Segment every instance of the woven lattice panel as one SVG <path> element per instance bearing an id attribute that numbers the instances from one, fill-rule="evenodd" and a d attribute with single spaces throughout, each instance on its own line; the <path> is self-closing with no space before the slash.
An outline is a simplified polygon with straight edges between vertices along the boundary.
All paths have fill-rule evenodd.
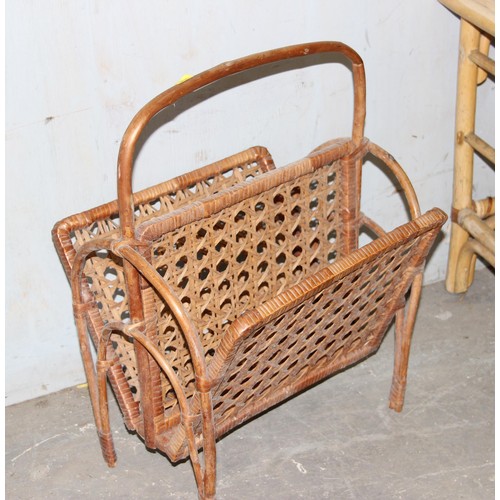
<path id="1" fill-rule="evenodd" d="M 163 215 L 191 202 L 202 199 L 221 190 L 251 179 L 273 167 L 269 152 L 264 147 L 256 147 L 197 170 L 188 175 L 179 177 L 173 181 L 169 181 L 141 192 L 136 196 L 142 200 L 135 205 L 135 220 L 138 225 L 149 219 Z M 71 231 L 71 237 L 74 249 L 78 250 L 80 246 L 91 239 L 103 236 L 112 237 L 118 237 L 119 229 L 119 218 L 116 204 L 115 210 L 104 218 L 100 218 L 87 225 L 80 225 Z M 90 220 L 94 219 L 91 211 L 87 212 Z"/>
<path id="2" fill-rule="evenodd" d="M 366 357 L 377 349 L 396 311 L 404 306 L 405 295 L 415 276 L 421 269 L 428 251 L 446 217 L 441 211 L 431 211 L 418 219 L 398 228 L 369 244 L 325 267 L 304 280 L 243 314 L 228 327 L 209 366 L 209 378 L 215 382 L 212 391 L 216 435 L 220 437 L 239 424 L 322 379 Z M 179 425 L 162 444 L 166 452 L 175 460 L 185 457 L 187 452 L 184 429 Z M 193 415 L 200 413 L 200 400 L 197 394 L 191 401 Z M 200 446 L 202 446 L 200 421 L 196 428 Z"/>
<path id="3" fill-rule="evenodd" d="M 352 271 L 340 280 L 332 279 L 328 286 L 279 316 L 265 325 L 255 329 L 246 336 L 240 348 L 231 353 L 232 361 L 221 369 L 224 373 L 224 384 L 214 391 L 215 420 L 219 427 L 224 427 L 227 420 L 239 419 L 237 413 L 244 409 L 247 413 L 251 404 L 258 405 L 270 398 L 289 392 L 290 388 L 315 372 L 327 369 L 333 372 L 345 366 L 345 361 L 358 353 L 358 358 L 366 355 L 366 346 L 376 345 L 394 311 L 394 299 L 401 296 L 401 283 L 409 262 L 414 256 L 418 240 L 412 240 L 404 244 L 381 254 Z"/>
<path id="4" fill-rule="evenodd" d="M 247 182 L 274 167 L 268 151 L 261 147 L 255 147 L 188 174 L 136 194 L 136 198 L 141 200 L 135 207 L 136 224 L 149 220 L 216 193 L 221 190 L 242 182 Z M 103 325 L 111 321 L 129 321 L 129 313 L 122 259 L 105 250 L 100 250 L 90 256 L 86 262 L 84 270 L 89 289 L 93 294 L 100 314 L 92 328 L 95 337 Z M 70 263 L 80 247 L 87 242 L 99 238 L 110 238 L 114 239 L 119 237 L 119 225 L 118 208 L 116 202 L 86 212 L 83 216 L 70 217 L 64 221 L 69 228 L 64 228 L 68 233 L 55 242 L 57 246 L 62 239 L 68 241 L 67 248 L 59 248 Z M 140 399 L 134 348 L 132 344 L 119 335 L 113 335 L 113 346 L 122 366 L 135 400 Z"/>
<path id="5" fill-rule="evenodd" d="M 335 161 L 305 175 L 295 177 L 290 181 L 272 187 L 205 218 L 185 225 L 161 237 L 153 243 L 153 265 L 174 289 L 200 333 L 207 358 L 212 358 L 223 333 L 232 322 L 244 312 L 273 297 L 336 259 L 339 246 L 339 204 L 341 197 L 339 190 L 340 163 Z M 162 301 L 158 299 L 158 340 L 162 351 L 181 379 L 188 395 L 194 392 L 194 375 L 189 355 L 182 332 Z M 169 382 L 163 377 L 166 411 L 177 404 Z"/>
<path id="6" fill-rule="evenodd" d="M 136 205 L 135 211 L 137 224 L 172 211 L 200 199 L 202 199 L 223 189 L 250 179 L 261 173 L 262 165 L 257 159 L 250 157 L 241 163 L 217 172 L 212 175 L 197 182 L 175 190 L 158 195 L 155 199 L 151 199 Z M 122 260 L 103 250 L 98 252 L 95 256 L 88 259 L 85 268 L 85 274 L 90 287 L 102 312 L 102 317 L 105 323 L 109 321 L 128 321 L 128 307 Z M 99 220 L 86 227 L 75 228 L 71 235 L 75 251 L 84 243 L 98 237 L 119 238 L 119 220 L 116 213 L 105 219 Z"/>

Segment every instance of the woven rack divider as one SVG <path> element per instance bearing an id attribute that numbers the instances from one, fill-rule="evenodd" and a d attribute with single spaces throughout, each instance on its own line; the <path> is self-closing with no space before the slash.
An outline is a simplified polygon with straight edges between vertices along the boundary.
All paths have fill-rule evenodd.
<path id="1" fill-rule="evenodd" d="M 213 214 L 165 233 L 152 243 L 152 264 L 174 289 L 200 333 L 208 362 L 215 352 L 222 336 L 232 322 L 245 311 L 253 308 L 335 260 L 338 254 L 340 237 L 337 233 L 340 215 L 339 204 L 342 197 L 339 181 L 340 161 L 334 161 L 308 175 L 298 175 L 299 168 L 292 169 L 289 182 L 280 182 L 281 175 L 273 177 L 275 185 Z M 145 293 L 145 317 L 157 317 L 156 324 L 148 336 L 157 340 L 169 363 L 175 368 L 188 396 L 192 395 L 195 389 L 193 368 L 183 334 L 166 305 L 157 296 L 153 301 L 148 295 L 151 289 Z M 167 421 L 170 407 L 176 407 L 176 399 L 168 380 L 162 376 L 163 398 Z M 285 173 L 283 168 L 273 173 Z M 148 309 L 155 302 L 155 310 Z M 149 228 L 158 222 L 151 221 Z"/>

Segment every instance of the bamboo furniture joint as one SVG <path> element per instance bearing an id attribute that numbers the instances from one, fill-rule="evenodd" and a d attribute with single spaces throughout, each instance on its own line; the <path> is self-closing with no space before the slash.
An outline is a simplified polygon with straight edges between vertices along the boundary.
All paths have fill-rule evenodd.
<path id="1" fill-rule="evenodd" d="M 452 293 L 465 293 L 473 281 L 477 254 L 486 260 L 490 265 L 495 266 L 495 198 L 491 197 L 473 200 L 473 185 L 474 153 L 478 153 L 494 166 L 495 162 L 495 149 L 475 133 L 477 86 L 484 82 L 488 75 L 495 76 L 495 62 L 489 55 L 489 48 L 495 37 L 495 27 L 494 0 L 439 0 L 443 5 L 460 16 L 460 38 L 456 113 L 453 198 L 451 216 L 452 223 L 446 283 L 447 290 Z"/>
<path id="2" fill-rule="evenodd" d="M 438 208 L 420 215 L 417 197 L 404 171 L 389 154 L 363 137 L 365 110 L 365 77 L 362 59 L 350 48 L 339 42 L 318 42 L 281 48 L 228 62 L 195 76 L 157 96 L 135 116 L 124 135 L 118 158 L 118 200 L 67 218 L 56 224 L 52 236 L 72 287 L 74 312 L 95 419 L 104 457 L 111 467 L 116 463 L 108 417 L 107 379 L 114 391 L 127 428 L 140 434 L 148 448 L 162 450 L 173 462 L 190 456 L 200 498 L 215 498 L 216 440 L 234 427 L 317 382 L 376 352 L 394 316 L 396 333 L 395 362 L 389 405 L 398 412 L 402 409 L 411 336 L 421 289 L 424 260 L 446 217 Z M 354 114 L 352 137 L 330 141 L 294 163 L 276 169 L 270 154 L 264 147 L 255 147 L 133 195 L 130 176 L 136 142 L 152 116 L 187 94 L 228 75 L 279 60 L 331 52 L 341 54 L 351 61 L 354 80 Z M 385 163 L 402 185 L 413 220 L 387 233 L 359 211 L 362 161 L 370 153 Z M 363 225 L 378 238 L 358 249 L 358 236 Z M 94 366 L 90 338 L 97 352 Z"/>

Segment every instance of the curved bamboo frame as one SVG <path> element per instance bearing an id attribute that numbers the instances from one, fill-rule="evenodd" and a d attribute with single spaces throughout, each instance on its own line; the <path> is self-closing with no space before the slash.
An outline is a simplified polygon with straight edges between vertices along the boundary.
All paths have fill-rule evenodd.
<path id="1" fill-rule="evenodd" d="M 421 215 L 420 207 L 416 193 L 410 180 L 406 173 L 398 162 L 394 158 L 392 155 L 379 146 L 369 141 L 368 146 L 368 151 L 383 162 L 391 171 L 395 176 L 403 190 L 404 194 L 409 206 L 411 219 L 415 219 Z"/>
<path id="2" fill-rule="evenodd" d="M 185 95 L 227 76 L 268 63 L 313 54 L 333 52 L 341 53 L 351 61 L 354 78 L 354 116 L 350 146 L 355 148 L 345 157 L 361 164 L 359 151 L 369 152 L 382 161 L 392 172 L 401 186 L 409 207 L 411 219 L 420 217 L 420 208 L 413 186 L 403 169 L 389 153 L 363 137 L 365 110 L 365 78 L 363 62 L 357 53 L 340 42 L 318 42 L 293 46 L 253 55 L 219 65 L 167 90 L 152 100 L 137 113 L 124 134 L 118 158 L 118 203 L 121 237 L 117 240 L 98 238 L 83 245 L 76 254 L 71 273 L 74 312 L 93 410 L 104 457 L 110 466 L 115 465 L 116 459 L 110 428 L 106 380 L 108 371 L 115 361 L 107 359 L 109 342 L 113 333 L 132 338 L 136 347 L 140 389 L 148 388 L 149 356 L 153 358 L 170 382 L 179 403 L 181 423 L 186 433 L 188 447 L 200 498 L 214 498 L 216 478 L 216 454 L 214 422 L 210 380 L 201 341 L 194 325 L 176 294 L 140 252 L 140 247 L 149 245 L 137 240 L 134 222 L 132 184 L 133 157 L 138 139 L 149 121 L 153 116 Z M 106 325 L 100 335 L 97 347 L 97 371 L 92 358 L 86 323 L 86 313 L 93 305 L 92 298 L 84 289 L 84 266 L 89 255 L 102 248 L 123 258 L 123 265 L 127 284 L 131 324 L 116 322 Z M 186 341 L 194 369 L 196 389 L 200 396 L 202 445 L 204 452 L 204 467 L 201 466 L 193 425 L 200 415 L 191 415 L 189 403 L 183 388 L 173 369 L 152 341 L 144 333 L 146 325 L 142 303 L 141 276 L 167 304 L 178 322 Z M 422 286 L 422 269 L 418 270 L 411 287 L 410 297 L 407 304 L 402 300 L 396 315 L 395 348 L 395 360 L 389 407 L 399 412 L 403 406 L 410 342 Z M 144 427 L 144 438 L 147 446 L 155 447 L 154 419 L 149 418 L 148 397 L 141 398 Z M 366 225 L 378 235 L 385 233 L 382 228 L 362 214 L 356 223 Z"/>
<path id="3" fill-rule="evenodd" d="M 394 348 L 395 356 L 393 376 L 390 393 L 389 407 L 397 412 L 401 412 L 403 407 L 406 385 L 411 340 L 423 284 L 423 266 L 421 271 L 416 275 L 412 284 L 409 299 L 396 313 L 395 326 L 395 344 Z M 383 162 L 395 176 L 401 186 L 410 210 L 411 220 L 419 217 L 421 213 L 417 195 L 409 178 L 399 163 L 386 151 L 370 141 L 368 145 L 368 151 Z M 376 233 L 381 229 L 378 225 L 366 217 L 364 223 Z"/>
<path id="4" fill-rule="evenodd" d="M 210 392 L 211 386 L 208 376 L 203 349 L 197 331 L 178 298 L 168 285 L 148 262 L 135 250 L 130 245 L 131 241 L 113 241 L 101 239 L 86 243 L 79 250 L 75 258 L 71 276 L 71 282 L 76 323 L 93 410 L 104 458 L 109 466 L 114 466 L 116 459 L 109 422 L 106 388 L 106 372 L 111 365 L 106 359 L 106 349 L 110 336 L 113 331 L 132 337 L 155 359 L 171 383 L 181 408 L 181 417 L 186 433 L 192 462 L 200 498 L 211 498 L 215 493 L 216 467 L 216 451 L 213 418 L 213 411 Z M 203 474 L 200 467 L 192 425 L 193 418 L 189 413 L 189 409 L 185 395 L 173 369 L 168 365 L 152 342 L 140 332 L 134 332 L 133 328 L 144 323 L 135 323 L 126 326 L 122 323 L 113 323 L 106 326 L 99 339 L 97 367 L 97 375 L 94 367 L 85 322 L 85 312 L 91 303 L 85 301 L 83 294 L 83 269 L 87 257 L 94 252 L 103 249 L 110 251 L 121 257 L 142 275 L 165 301 L 178 321 L 186 340 L 195 372 L 196 389 L 200 395 L 202 410 L 201 416 L 202 424 L 203 445 L 205 461 Z M 140 242 L 133 243 L 141 246 Z"/>
<path id="5" fill-rule="evenodd" d="M 107 371 L 110 363 L 106 360 L 106 352 L 112 333 L 118 333 L 123 336 L 130 337 L 139 342 L 155 360 L 170 382 L 177 398 L 179 403 L 181 420 L 187 436 L 189 453 L 198 489 L 199 498 L 205 498 L 205 474 L 201 467 L 198 451 L 196 447 L 193 423 L 197 417 L 190 414 L 188 401 L 182 387 L 174 370 L 164 358 L 153 342 L 140 331 L 133 331 L 140 328 L 139 324 L 129 325 L 119 322 L 107 324 L 99 341 L 97 360 L 98 374 L 98 387 L 101 429 L 104 435 L 111 435 L 109 420 L 107 390 Z"/>

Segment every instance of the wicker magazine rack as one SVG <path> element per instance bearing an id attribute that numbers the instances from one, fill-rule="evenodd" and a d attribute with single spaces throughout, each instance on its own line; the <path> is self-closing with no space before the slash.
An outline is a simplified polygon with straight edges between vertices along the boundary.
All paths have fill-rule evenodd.
<path id="1" fill-rule="evenodd" d="M 417 197 L 404 171 L 389 154 L 363 137 L 365 109 L 365 82 L 363 62 L 357 53 L 340 42 L 318 42 L 272 50 L 219 65 L 169 89 L 148 103 L 133 119 L 124 136 L 118 158 L 118 200 L 57 222 L 53 231 L 55 245 L 71 283 L 75 319 L 98 433 L 105 459 L 111 467 L 116 461 L 108 419 L 107 380 L 113 389 L 128 429 L 139 433 L 148 448 L 162 450 L 173 462 L 190 456 L 200 498 L 215 498 L 217 439 L 236 426 L 298 392 L 377 351 L 390 322 L 395 318 L 395 363 L 389 406 L 397 411 L 402 409 L 411 336 L 421 289 L 424 260 L 446 217 L 438 208 L 420 215 Z M 131 177 L 135 145 L 145 126 L 154 115 L 183 96 L 228 75 L 271 62 L 326 52 L 342 53 L 352 64 L 354 83 L 354 115 L 352 137 L 330 141 L 294 163 L 276 169 L 267 149 L 255 147 L 133 195 Z M 369 153 L 380 159 L 394 173 L 406 197 L 412 220 L 388 233 L 359 211 L 362 162 Z M 364 225 L 378 238 L 358 249 L 358 236 Z M 94 363 L 91 344 L 96 352 Z"/>

